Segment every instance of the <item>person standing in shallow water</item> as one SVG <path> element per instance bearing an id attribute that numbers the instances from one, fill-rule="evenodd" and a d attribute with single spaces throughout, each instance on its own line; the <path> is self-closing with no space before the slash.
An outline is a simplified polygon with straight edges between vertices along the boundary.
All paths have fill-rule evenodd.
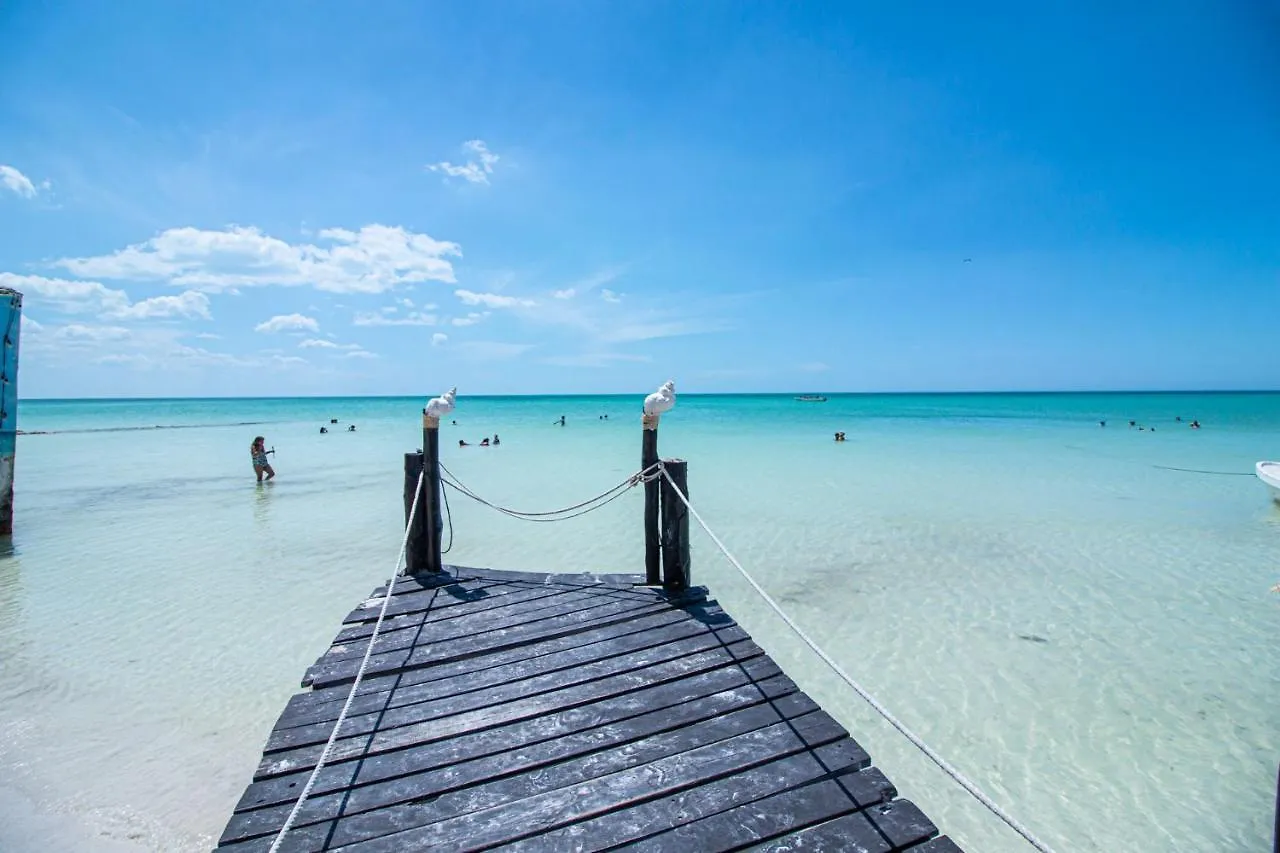
<path id="1" fill-rule="evenodd" d="M 269 451 L 265 449 L 265 439 L 261 436 L 256 436 L 251 446 L 251 456 L 255 473 L 258 482 L 263 482 L 265 472 L 268 481 L 274 478 L 275 473 L 268 460 L 268 454 L 274 453 L 274 450 Z"/>

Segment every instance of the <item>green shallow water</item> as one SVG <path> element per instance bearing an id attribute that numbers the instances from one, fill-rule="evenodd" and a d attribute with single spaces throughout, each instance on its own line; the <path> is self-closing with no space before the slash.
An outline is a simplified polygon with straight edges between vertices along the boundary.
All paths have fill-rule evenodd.
<path id="1" fill-rule="evenodd" d="M 1280 511 L 1251 472 L 1257 459 L 1280 457 L 1280 394 L 1044 395 L 850 395 L 804 404 L 785 396 L 685 396 L 661 425 L 662 452 L 690 459 L 690 494 L 707 521 L 808 632 L 908 724 L 1059 850 L 1263 850 L 1270 841 L 1280 743 L 1280 594 Z M 391 571 L 402 530 L 402 453 L 420 445 L 420 399 L 306 399 L 23 402 L 19 437 L 14 551 L 0 561 L 0 778 L 16 798 L 77 827 L 84 850 L 110 841 L 153 850 L 207 850 L 249 779 L 266 735 L 305 667 L 326 647 L 343 615 Z M 639 397 L 460 398 L 456 419 L 442 428 L 444 463 L 477 493 L 531 511 L 573 503 L 617 483 L 639 466 Z M 826 670 L 762 604 L 702 534 L 694 533 L 694 572 L 791 674 L 865 745 L 902 791 L 971 851 L 1027 849 L 921 757 Z M 640 495 L 634 491 L 600 512 L 557 525 L 526 525 L 454 498 L 454 562 L 510 569 L 636 571 L 642 560 Z M 276 447 L 277 482 L 255 486 L 246 446 L 256 433 Z M 48 849 L 25 823 L 0 820 L 0 850 Z M 501 448 L 456 447 L 498 432 Z M 334 434 L 317 433 L 332 416 L 341 420 Z M 1156 431 L 1126 428 L 1131 417 Z"/>

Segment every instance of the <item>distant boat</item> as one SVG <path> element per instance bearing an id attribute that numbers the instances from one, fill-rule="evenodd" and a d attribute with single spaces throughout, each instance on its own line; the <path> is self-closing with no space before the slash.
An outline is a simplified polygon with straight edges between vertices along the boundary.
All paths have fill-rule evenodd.
<path id="1" fill-rule="evenodd" d="M 827 398 L 825 396 L 815 395 L 801 395 L 794 398 L 796 401 L 807 402 L 826 402 Z"/>
<path id="2" fill-rule="evenodd" d="M 1280 503 L 1280 462 L 1274 461 L 1261 461 L 1256 464 L 1256 475 L 1269 488 L 1271 495 L 1276 502 Z"/>

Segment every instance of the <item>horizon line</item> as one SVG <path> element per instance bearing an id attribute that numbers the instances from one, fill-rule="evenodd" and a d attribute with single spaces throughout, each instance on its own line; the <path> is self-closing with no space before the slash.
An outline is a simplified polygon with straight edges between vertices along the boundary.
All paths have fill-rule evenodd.
<path id="1" fill-rule="evenodd" d="M 747 397 L 824 396 L 841 397 L 864 396 L 1018 396 L 1049 395 L 1072 396 L 1097 395 L 1181 395 L 1280 394 L 1280 388 L 1241 388 L 1237 389 L 1166 389 L 1090 390 L 968 390 L 928 391 L 772 391 L 750 392 L 684 392 L 680 397 Z M 269 395 L 161 396 L 39 397 L 19 398 L 18 403 L 119 402 L 197 401 L 231 401 L 366 399 L 372 400 L 429 399 L 429 394 L 346 394 L 342 395 Z M 643 396 L 642 392 L 544 393 L 521 392 L 517 393 L 491 393 L 458 395 L 473 399 L 516 398 L 631 397 Z"/>

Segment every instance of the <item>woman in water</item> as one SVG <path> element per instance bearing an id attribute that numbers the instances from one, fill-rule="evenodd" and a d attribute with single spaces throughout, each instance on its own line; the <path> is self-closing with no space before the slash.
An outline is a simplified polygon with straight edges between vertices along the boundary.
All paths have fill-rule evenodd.
<path id="1" fill-rule="evenodd" d="M 257 481 L 262 483 L 264 472 L 268 481 L 274 478 L 275 473 L 267 458 L 268 454 L 273 454 L 274 450 L 265 450 L 265 439 L 261 436 L 256 436 L 251 446 L 251 456 Z"/>

